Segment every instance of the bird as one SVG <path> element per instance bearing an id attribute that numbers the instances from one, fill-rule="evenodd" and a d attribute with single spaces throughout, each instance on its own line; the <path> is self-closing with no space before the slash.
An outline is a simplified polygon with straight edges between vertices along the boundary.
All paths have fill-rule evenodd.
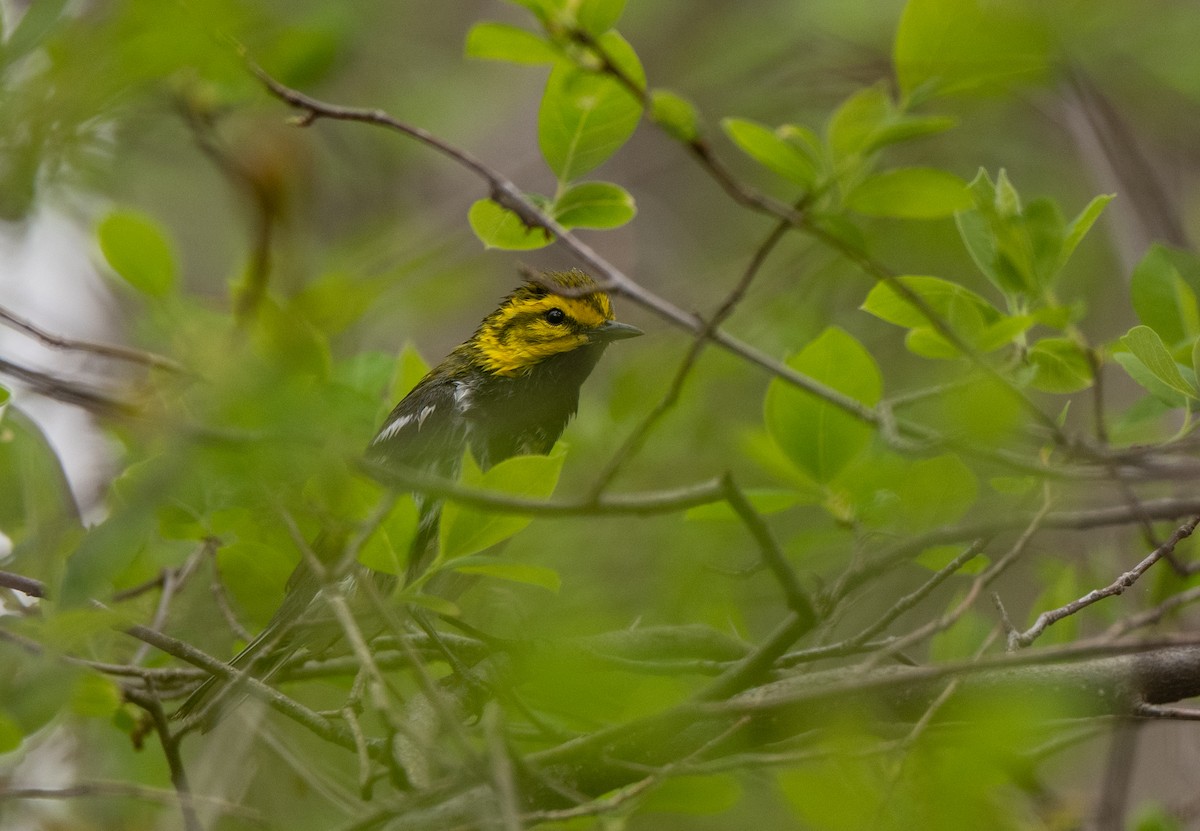
<path id="1" fill-rule="evenodd" d="M 611 342 L 644 334 L 639 328 L 615 320 L 610 297 L 595 280 L 579 269 L 531 274 L 480 322 L 473 334 L 433 368 L 395 405 L 366 449 L 366 462 L 384 469 L 416 470 L 449 479 L 457 478 L 465 452 L 469 452 L 482 471 L 516 455 L 548 454 L 577 410 L 581 387 Z M 236 668 L 264 678 L 283 662 L 275 656 L 274 667 L 262 671 L 261 662 L 278 653 L 294 654 L 288 633 L 309 608 L 320 605 L 321 582 L 303 560 L 289 579 L 283 604 L 265 628 L 229 664 Z M 405 584 L 412 583 L 423 571 L 435 552 L 441 502 L 416 494 L 419 511 L 418 529 L 409 548 Z M 172 716 L 206 721 L 217 693 L 226 686 L 224 679 L 214 675 L 197 688 Z M 311 546 L 320 559 L 337 558 L 342 548 L 319 539 Z M 396 579 L 372 571 L 377 587 L 390 591 Z"/>

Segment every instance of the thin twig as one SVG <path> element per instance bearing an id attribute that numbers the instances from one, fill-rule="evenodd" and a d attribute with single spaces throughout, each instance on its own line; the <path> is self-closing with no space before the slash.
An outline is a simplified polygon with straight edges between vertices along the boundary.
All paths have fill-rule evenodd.
<path id="1" fill-rule="evenodd" d="M 1131 569 L 1103 588 L 1097 589 L 1061 607 L 1041 613 L 1030 628 L 1022 633 L 1013 633 L 1009 638 L 1009 650 L 1028 647 L 1051 625 L 1105 598 L 1121 594 L 1133 585 L 1148 569 L 1174 549 L 1178 543 L 1192 534 L 1200 522 L 1200 513 L 1179 527 L 1170 538 Z"/>
<path id="2" fill-rule="evenodd" d="M 96 343 L 53 334 L 0 305 L 0 322 L 36 339 L 48 346 L 59 349 L 85 352 L 105 358 L 133 363 L 185 375 L 188 371 L 180 364 L 172 359 L 150 352 L 122 346 Z"/>

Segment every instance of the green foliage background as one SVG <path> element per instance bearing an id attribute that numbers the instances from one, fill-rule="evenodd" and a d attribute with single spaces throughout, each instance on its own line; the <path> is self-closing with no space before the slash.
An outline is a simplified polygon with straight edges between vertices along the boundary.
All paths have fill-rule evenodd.
<path id="1" fill-rule="evenodd" d="M 130 741 L 142 712 L 121 698 L 118 680 L 57 658 L 176 667 L 116 630 L 153 619 L 157 594 L 107 601 L 187 562 L 197 573 L 174 599 L 164 631 L 224 660 L 240 647 L 205 586 L 214 567 L 250 633 L 268 621 L 301 554 L 287 520 L 309 541 L 323 529 L 379 520 L 358 559 L 398 573 L 416 514 L 406 495 L 394 505 L 353 463 L 391 405 L 518 281 L 516 266 L 574 267 L 572 254 L 495 203 L 485 184 L 435 152 L 379 128 L 321 120 L 301 130 L 242 61 L 242 53 L 282 83 L 340 105 L 381 109 L 464 150 L 516 182 L 534 204 L 656 295 L 711 316 L 761 249 L 770 252 L 723 328 L 844 398 L 815 396 L 713 345 L 705 349 L 679 398 L 612 478 L 610 493 L 662 491 L 732 475 L 813 597 L 822 622 L 796 649 L 852 638 L 984 535 L 988 546 L 884 631 L 897 636 L 950 612 L 1040 512 L 1122 504 L 1129 486 L 1111 471 L 1136 449 L 1187 460 L 1200 340 L 1200 261 L 1185 249 L 1195 220 L 1193 126 L 1200 111 L 1200 69 L 1189 34 L 1200 22 L 1187 4 L 904 2 L 311 2 L 35 2 L 23 13 L 6 4 L 0 64 L 0 211 L 13 232 L 53 210 L 94 231 L 94 254 L 129 342 L 183 364 L 186 375 L 151 369 L 93 380 L 140 411 L 136 418 L 101 416 L 120 475 L 98 499 L 103 520 L 85 529 L 73 514 L 53 451 L 20 411 L 20 388 L 0 423 L 0 528 L 14 546 L 3 567 L 48 584 L 40 615 L 8 615 L 5 629 L 43 652 L 0 641 L 0 767 L 18 782 L 52 737 L 68 737 L 73 778 L 170 787 L 167 761 Z M 443 782 L 505 746 L 519 759 L 555 745 L 535 728 L 548 721 L 560 739 L 654 715 L 685 701 L 777 629 L 789 599 L 728 503 L 714 498 L 685 512 L 539 519 L 448 507 L 438 567 L 485 577 L 457 606 L 412 589 L 397 601 L 449 613 L 528 650 L 503 681 L 515 694 L 468 726 L 467 750 L 432 743 L 409 779 Z M 708 828 L 1059 828 L 1090 814 L 1100 741 L 1043 759 L 1042 731 L 1071 710 L 1050 696 L 1037 703 L 963 702 L 958 729 L 892 746 L 898 731 L 872 703 L 832 709 L 808 726 L 759 727 L 727 764 L 659 760 L 655 781 L 581 818 L 535 817 L 553 827 Z M 666 391 L 695 336 L 619 294 L 617 314 L 649 335 L 612 348 L 588 383 L 561 452 L 467 476 L 466 485 L 531 498 L 582 498 Z M 183 753 L 196 792 L 261 812 L 270 827 L 335 828 L 380 809 L 358 798 L 352 755 L 286 723 L 263 722 L 261 742 L 227 732 L 188 737 Z M 1045 534 L 993 583 L 1017 629 L 1126 571 L 1147 552 L 1133 519 L 1119 533 Z M 0 800 L 0 828 L 41 816 L 47 827 L 169 828 L 178 807 L 102 796 L 58 805 Z M 1051 626 L 1038 644 L 1069 644 L 1193 587 L 1194 579 L 1158 569 L 1129 593 Z M 934 663 L 1004 651 L 997 613 L 984 600 L 901 656 Z M 764 247 L 778 218 L 738 205 L 702 163 L 709 152 L 738 184 L 802 215 L 799 229 Z M 293 685 L 316 709 L 340 706 L 349 677 Z M 1169 792 L 1147 788 L 1145 828 L 1174 828 Z M 1173 476 L 1136 480 L 1138 500 L 1187 493 Z M 201 804 L 217 828 L 253 827 L 236 812 Z M 897 564 L 880 556 L 929 535 Z M 770 681 L 809 660 L 781 658 Z M 1165 631 L 1187 631 L 1187 615 L 1166 618 Z M 396 685 L 411 696 L 418 684 L 398 671 Z M 964 525 L 996 532 L 937 536 Z M 499 561 L 477 555 L 507 540 Z M 838 400 L 879 416 L 868 424 Z"/>

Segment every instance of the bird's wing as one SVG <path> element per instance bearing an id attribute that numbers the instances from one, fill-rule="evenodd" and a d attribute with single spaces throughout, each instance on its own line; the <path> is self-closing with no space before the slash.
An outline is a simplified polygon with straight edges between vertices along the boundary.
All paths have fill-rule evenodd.
<path id="1" fill-rule="evenodd" d="M 428 471 L 447 476 L 456 468 L 465 447 L 468 422 L 462 415 L 470 389 L 461 381 L 452 379 L 431 379 L 421 383 L 394 408 L 367 449 L 367 458 L 378 463 Z"/>

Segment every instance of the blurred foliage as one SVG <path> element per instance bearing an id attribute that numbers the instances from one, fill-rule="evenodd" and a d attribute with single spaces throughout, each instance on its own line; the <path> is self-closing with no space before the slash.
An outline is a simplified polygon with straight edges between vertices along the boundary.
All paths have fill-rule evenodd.
<path id="1" fill-rule="evenodd" d="M 759 257 L 763 261 L 722 327 L 783 366 L 774 376 L 710 344 L 646 442 L 618 467 L 611 493 L 668 491 L 729 474 L 824 616 L 795 650 L 850 640 L 895 608 L 875 639 L 936 625 L 895 657 L 918 663 L 964 661 L 1004 648 L 996 613 L 986 602 L 955 612 L 986 575 L 1018 628 L 1110 581 L 1146 555 L 1140 533 L 1166 538 L 1170 522 L 1043 536 L 1008 567 L 1003 555 L 1046 506 L 1065 511 L 1189 493 L 1150 462 L 1187 460 L 1200 390 L 1200 258 L 1154 216 L 1169 212 L 1187 235 L 1196 221 L 1195 152 L 1184 140 L 1200 108 L 1200 68 L 1187 33 L 1200 19 L 1187 4 L 942 0 L 667 4 L 613 0 L 417 3 L 242 0 L 60 2 L 4 3 L 0 78 L 0 213 L 14 235 L 56 212 L 94 231 L 96 266 L 130 343 L 182 364 L 184 373 L 142 368 L 93 379 L 137 407 L 138 417 L 101 420 L 116 477 L 98 504 L 76 506 L 64 473 L 95 460 L 62 458 L 22 409 L 26 388 L 0 389 L 0 531 L 10 548 L 0 568 L 44 581 L 48 597 L 35 604 L 0 598 L 0 783 L 38 786 L 59 743 L 71 779 L 170 788 L 170 771 L 139 699 L 114 664 L 157 672 L 150 694 L 175 701 L 200 677 L 168 674 L 183 664 L 120 633 L 142 622 L 225 661 L 274 615 L 307 541 L 360 537 L 352 559 L 386 574 L 403 574 L 418 505 L 363 475 L 356 460 L 391 406 L 516 283 L 517 255 L 536 268 L 577 264 L 554 234 L 570 230 L 659 297 L 711 316 Z M 259 812 L 271 827 L 331 828 L 381 809 L 446 795 L 486 769 L 481 825 L 505 823 L 500 757 L 527 794 L 555 789 L 537 777 L 563 747 L 694 701 L 776 631 L 789 605 L 762 559 L 761 529 L 716 496 L 669 512 L 545 518 L 448 502 L 433 571 L 387 601 L 418 644 L 435 612 L 445 651 L 377 642 L 387 684 L 353 672 L 279 675 L 280 689 L 316 710 L 342 712 L 352 692 L 366 734 L 388 748 L 364 784 L 354 754 L 271 714 L 242 715 L 184 743 L 184 759 L 206 829 L 253 827 L 233 806 Z M 960 696 L 918 730 L 880 695 L 706 735 L 699 726 L 669 731 L 610 782 L 601 758 L 589 809 L 530 817 L 555 828 L 1048 828 L 1077 826 L 1098 770 L 1093 754 L 1042 754 L 1042 743 L 1076 702 Z M 588 501 L 595 479 L 665 394 L 694 335 L 618 294 L 618 314 L 650 335 L 610 351 L 584 389 L 579 415 L 551 456 L 517 457 L 481 473 L 468 458 L 462 486 L 522 498 Z M 281 82 L 336 104 L 384 109 L 509 176 L 558 229 L 530 227 L 486 186 L 433 152 L 383 130 L 319 120 L 302 131 L 246 67 L 247 57 Z M 178 805 L 105 796 L 52 803 L 2 799 L 0 827 L 157 828 L 177 821 Z M 1089 608 L 1050 627 L 1038 645 L 1071 644 L 1195 586 L 1193 575 L 1158 575 L 1156 588 Z M 421 697 L 454 684 L 464 662 L 499 696 L 486 706 L 465 693 L 460 725 Z M 1133 828 L 1182 828 L 1149 792 Z M 777 654 L 756 683 L 805 676 L 806 662 Z M 452 572 L 476 579 L 462 596 L 439 596 Z M 1189 628 L 1184 602 L 1162 614 L 1164 628 Z M 987 550 L 943 575 L 978 536 Z M 1126 464 L 1150 473 L 1127 482 L 1115 470 Z M 773 240 L 781 216 L 796 226 Z"/>

